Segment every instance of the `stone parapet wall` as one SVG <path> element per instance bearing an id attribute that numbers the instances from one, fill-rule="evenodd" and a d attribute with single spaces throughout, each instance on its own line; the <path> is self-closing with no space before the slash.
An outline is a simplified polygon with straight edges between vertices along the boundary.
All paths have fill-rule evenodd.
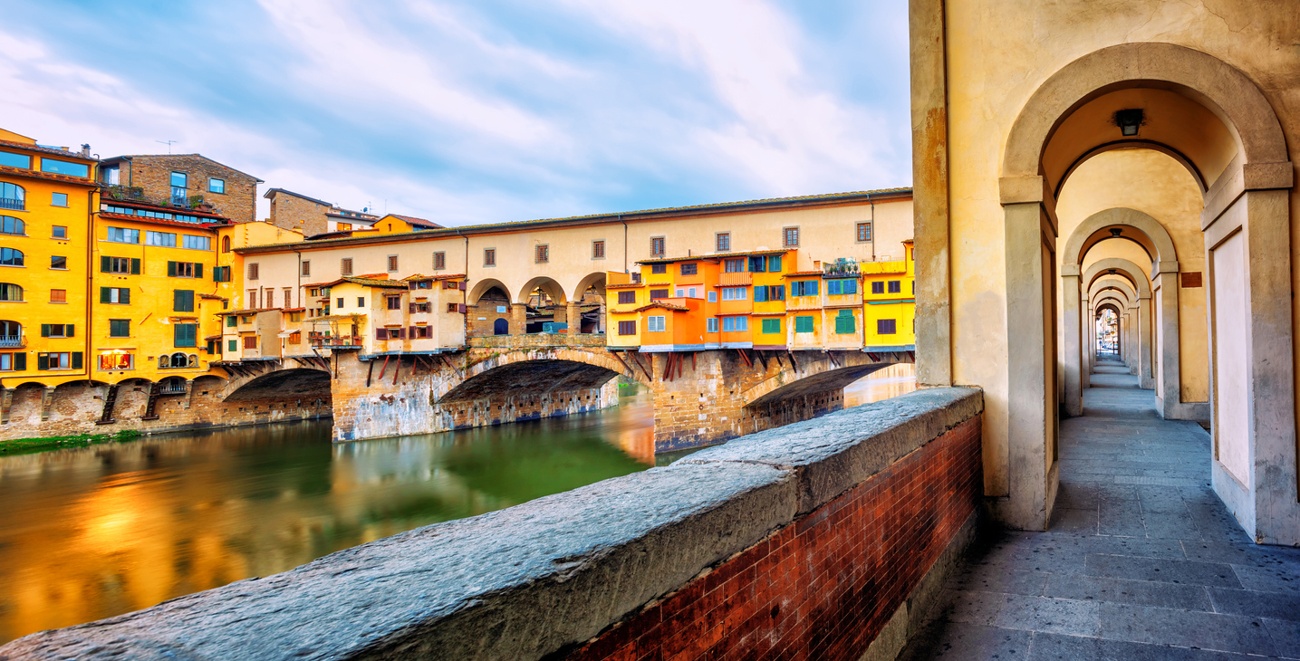
<path id="1" fill-rule="evenodd" d="M 925 604 L 949 557 L 964 543 L 976 515 L 982 482 L 979 435 L 983 396 L 972 389 L 934 389 L 914 393 L 734 440 L 665 467 L 609 480 L 477 517 L 421 528 L 323 557 L 287 573 L 239 582 L 101 622 L 27 636 L 0 648 L 0 656 L 48 659 L 279 658 L 638 658 L 675 652 L 734 657 L 891 658 L 908 631 L 924 619 Z"/>

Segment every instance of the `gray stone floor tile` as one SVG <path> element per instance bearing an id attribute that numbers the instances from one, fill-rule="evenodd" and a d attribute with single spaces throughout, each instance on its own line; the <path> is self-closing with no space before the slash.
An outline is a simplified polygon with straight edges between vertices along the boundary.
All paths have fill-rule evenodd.
<path id="1" fill-rule="evenodd" d="M 1049 597 L 1076 599 L 1206 611 L 1215 610 L 1205 586 L 1105 578 L 1089 576 L 1073 576 L 1053 575 L 1048 581 L 1043 595 Z"/>
<path id="2" fill-rule="evenodd" d="M 1268 569 L 1273 568 L 1289 571 L 1296 576 L 1300 576 L 1300 549 L 1296 549 L 1257 545 L 1244 539 L 1240 542 L 1214 541 L 1183 541 L 1183 547 L 1189 559 Z"/>
<path id="3" fill-rule="evenodd" d="M 1144 512 L 1143 516 L 1147 537 L 1155 539 L 1201 540 L 1202 535 L 1196 522 L 1190 514 L 1185 512 Z"/>
<path id="4" fill-rule="evenodd" d="M 1242 586 L 1247 589 L 1263 592 L 1282 592 L 1294 594 L 1300 594 L 1300 575 L 1291 568 L 1287 567 L 1249 567 L 1233 565 L 1233 569 Z"/>
<path id="5" fill-rule="evenodd" d="M 1087 574 L 1101 577 L 1237 588 L 1242 587 L 1232 567 L 1226 564 L 1179 560 L 1135 557 L 1094 553 L 1086 557 Z"/>
<path id="6" fill-rule="evenodd" d="M 1070 509 L 1057 507 L 1052 514 L 1052 521 L 1049 528 L 1052 533 L 1063 533 L 1093 535 L 1097 534 L 1098 524 L 1097 508 L 1087 509 Z"/>
<path id="7" fill-rule="evenodd" d="M 1141 512 L 1132 502 L 1108 501 L 1103 501 L 1100 507 L 1098 532 L 1102 535 L 1111 535 L 1137 537 L 1146 537 L 1146 530 Z"/>
<path id="8" fill-rule="evenodd" d="M 1300 622 L 1293 620 L 1287 620 L 1271 618 L 1263 618 L 1264 624 L 1280 657 L 1292 659 L 1300 659 Z"/>
<path id="9" fill-rule="evenodd" d="M 898 656 L 899 661 L 926 661 L 932 659 L 950 659 L 960 661 L 984 660 L 1019 661 L 1027 658 L 1032 632 L 961 623 L 939 622 L 913 636 L 907 648 Z"/>
<path id="10" fill-rule="evenodd" d="M 955 590 L 1009 593 L 1036 596 L 1041 596 L 1050 574 L 1043 572 L 1013 568 L 1002 565 L 968 565 L 958 572 L 949 582 L 948 587 Z"/>
<path id="11" fill-rule="evenodd" d="M 1264 592 L 1218 588 L 1209 588 L 1208 591 L 1216 612 L 1232 614 L 1300 621 L 1300 594 L 1288 593 Z"/>
<path id="12" fill-rule="evenodd" d="M 1044 631 L 1074 635 L 1097 636 L 1100 630 L 1098 604 L 1081 600 L 1059 599 L 1002 593 L 972 592 L 957 592 L 950 595 L 952 606 L 946 614 L 947 621 L 1030 631 Z"/>
<path id="13" fill-rule="evenodd" d="M 1031 643 L 1029 661 L 1244 661 L 1255 657 L 1239 654 L 1169 646 L 1042 633 L 1035 633 Z"/>
<path id="14" fill-rule="evenodd" d="M 1261 619 L 1241 616 L 1122 604 L 1100 603 L 1101 637 L 1116 640 L 1262 655 L 1275 655 L 1275 647 Z"/>

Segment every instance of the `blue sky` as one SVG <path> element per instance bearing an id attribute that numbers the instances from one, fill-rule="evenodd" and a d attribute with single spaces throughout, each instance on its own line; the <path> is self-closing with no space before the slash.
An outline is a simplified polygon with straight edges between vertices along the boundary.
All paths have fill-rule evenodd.
<path id="1" fill-rule="evenodd" d="M 623 2 L 568 0 L 550 2 L 263 0 L 102 2 L 43 0 L 7 5 L 0 37 L 0 125 L 50 145 L 90 144 L 99 155 L 166 152 L 169 138 L 176 153 L 199 152 L 282 187 L 350 207 L 412 214 L 453 225 L 911 185 L 906 2 L 831 0 L 809 3 L 738 0 Z"/>

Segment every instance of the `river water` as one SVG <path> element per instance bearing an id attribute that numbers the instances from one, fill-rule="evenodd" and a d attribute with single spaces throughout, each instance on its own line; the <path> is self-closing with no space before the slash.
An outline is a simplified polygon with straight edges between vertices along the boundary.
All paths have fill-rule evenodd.
<path id="1" fill-rule="evenodd" d="M 152 606 L 168 599 L 246 578 L 282 572 L 331 552 L 421 526 L 491 511 L 653 466 L 653 412 L 645 393 L 622 397 L 619 407 L 597 413 L 451 433 L 342 444 L 329 443 L 329 422 L 308 422 L 159 437 L 129 443 L 0 458 L 0 643 L 42 629 L 67 626 Z M 915 386 L 908 366 L 895 366 L 846 388 L 846 406 L 902 394 Z M 675 458 L 659 456 L 660 465 Z"/>

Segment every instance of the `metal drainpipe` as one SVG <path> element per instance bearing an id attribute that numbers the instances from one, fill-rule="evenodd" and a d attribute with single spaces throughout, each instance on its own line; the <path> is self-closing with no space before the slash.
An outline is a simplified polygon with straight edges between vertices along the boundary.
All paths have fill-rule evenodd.
<path id="1" fill-rule="evenodd" d="M 88 190 L 87 228 L 86 255 L 87 253 L 86 274 L 85 317 L 87 325 L 83 332 L 85 337 L 85 357 L 83 361 L 83 365 L 88 380 L 91 373 L 90 361 L 94 358 L 92 354 L 93 316 L 92 298 L 93 288 L 93 249 L 96 244 L 94 232 L 94 218 L 96 210 L 94 203 L 95 189 Z"/>

